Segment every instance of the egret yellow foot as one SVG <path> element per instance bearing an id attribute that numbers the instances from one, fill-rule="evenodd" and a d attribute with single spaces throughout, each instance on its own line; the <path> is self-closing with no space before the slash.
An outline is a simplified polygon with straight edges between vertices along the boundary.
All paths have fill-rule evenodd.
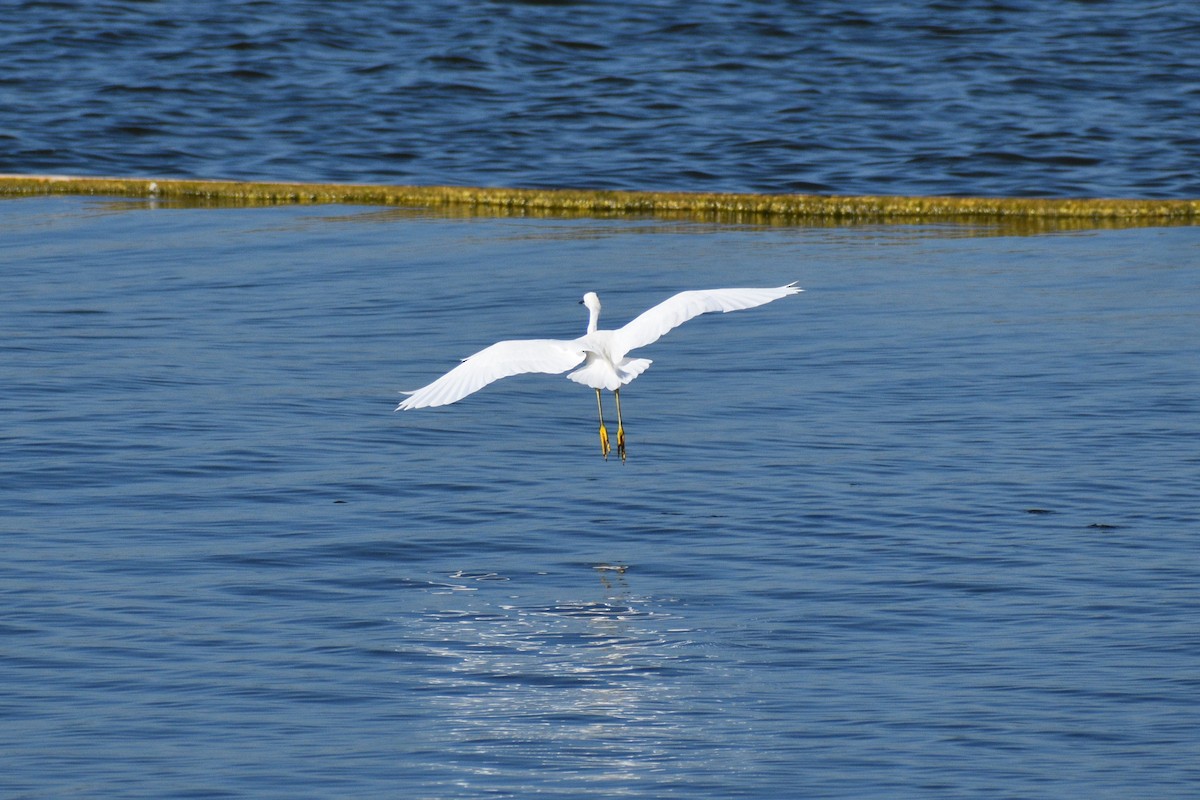
<path id="1" fill-rule="evenodd" d="M 611 450 L 608 432 L 605 426 L 602 423 L 599 428 L 600 443 L 603 457 L 607 460 Z"/>

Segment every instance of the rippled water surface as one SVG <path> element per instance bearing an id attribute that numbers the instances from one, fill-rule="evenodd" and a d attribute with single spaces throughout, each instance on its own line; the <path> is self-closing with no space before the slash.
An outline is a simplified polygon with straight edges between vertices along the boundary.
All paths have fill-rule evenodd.
<path id="1" fill-rule="evenodd" d="M 9 1 L 0 34 L 0 171 L 438 184 L 833 193 L 1200 197 L 1200 46 L 1200 5 L 1191 0 L 1088 2 L 942 2 L 879 3 L 653 2 L 386 2 L 324 3 L 282 0 L 232 3 Z"/>
<path id="2" fill-rule="evenodd" d="M 0 202 L 0 506 L 6 554 L 0 566 L 0 795 L 7 797 L 922 797 L 1194 797 L 1200 782 L 1200 554 L 1200 398 L 1198 238 L 1194 228 L 1100 231 L 1020 238 L 960 227 L 777 229 L 641 222 L 437 219 L 364 209 L 157 210 L 80 198 Z M 793 281 L 808 291 L 760 309 L 690 321 L 646 352 L 656 364 L 624 393 L 629 463 L 600 459 L 590 394 L 558 376 L 514 377 L 449 408 L 393 414 L 398 389 L 420 386 L 463 356 L 500 337 L 577 336 L 586 321 L 575 299 L 595 288 L 615 325 L 680 288 Z"/>

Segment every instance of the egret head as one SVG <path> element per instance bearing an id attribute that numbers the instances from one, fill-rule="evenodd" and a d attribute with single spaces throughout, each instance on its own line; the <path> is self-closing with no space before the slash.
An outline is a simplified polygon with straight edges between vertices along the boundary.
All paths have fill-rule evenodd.
<path id="1" fill-rule="evenodd" d="M 583 297 L 580 301 L 580 304 L 584 305 L 588 308 L 589 312 L 598 312 L 600 309 L 600 303 L 597 293 L 589 291 Z"/>

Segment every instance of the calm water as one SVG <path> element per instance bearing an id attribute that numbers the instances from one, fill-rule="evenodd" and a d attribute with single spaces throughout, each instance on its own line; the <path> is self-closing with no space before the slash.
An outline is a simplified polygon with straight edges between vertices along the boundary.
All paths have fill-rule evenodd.
<path id="1" fill-rule="evenodd" d="M 760 2 L 310 2 L 282 0 L 230 3 L 109 1 L 84 3 L 8 0 L 0 33 L 0 171 L 493 185 L 843 193 L 1184 197 L 1200 196 L 1200 5 L 1193 0 L 1088 2 Z"/>
<path id="2" fill-rule="evenodd" d="M 1022 238 L 957 227 L 765 229 L 640 222 L 431 219 L 363 209 L 155 210 L 97 200 L 54 198 L 0 202 L 0 507 L 5 547 L 0 569 L 0 795 L 6 797 L 745 797 L 1194 797 L 1200 785 L 1200 362 L 1196 354 L 1200 242 L 1195 228 L 1106 231 Z M 691 321 L 647 352 L 657 363 L 625 392 L 629 464 L 600 459 L 588 392 L 558 377 L 513 378 L 450 408 L 393 414 L 398 389 L 417 387 L 478 347 L 505 336 L 575 336 L 586 322 L 576 297 L 595 288 L 616 325 L 679 288 L 793 281 L 809 291 L 758 310 Z"/>

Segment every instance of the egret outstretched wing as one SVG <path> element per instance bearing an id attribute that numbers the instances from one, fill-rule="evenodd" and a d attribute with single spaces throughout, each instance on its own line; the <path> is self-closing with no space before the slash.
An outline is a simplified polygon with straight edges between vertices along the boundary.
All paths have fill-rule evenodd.
<path id="1" fill-rule="evenodd" d="M 410 393 L 409 397 L 400 403 L 396 410 L 405 410 L 444 405 L 453 403 L 499 379 L 523 373 L 562 373 L 580 364 L 585 359 L 585 352 L 575 341 L 536 339 L 532 340 L 509 340 L 496 343 L 464 359 L 462 363 L 429 385 Z"/>
<path id="2" fill-rule="evenodd" d="M 712 312 L 726 312 L 751 308 L 803 291 L 793 283 L 779 288 L 736 288 L 684 291 L 652 307 L 621 328 L 614 331 L 613 339 L 616 350 L 623 354 L 652 343 L 677 326 L 701 314 Z"/>

